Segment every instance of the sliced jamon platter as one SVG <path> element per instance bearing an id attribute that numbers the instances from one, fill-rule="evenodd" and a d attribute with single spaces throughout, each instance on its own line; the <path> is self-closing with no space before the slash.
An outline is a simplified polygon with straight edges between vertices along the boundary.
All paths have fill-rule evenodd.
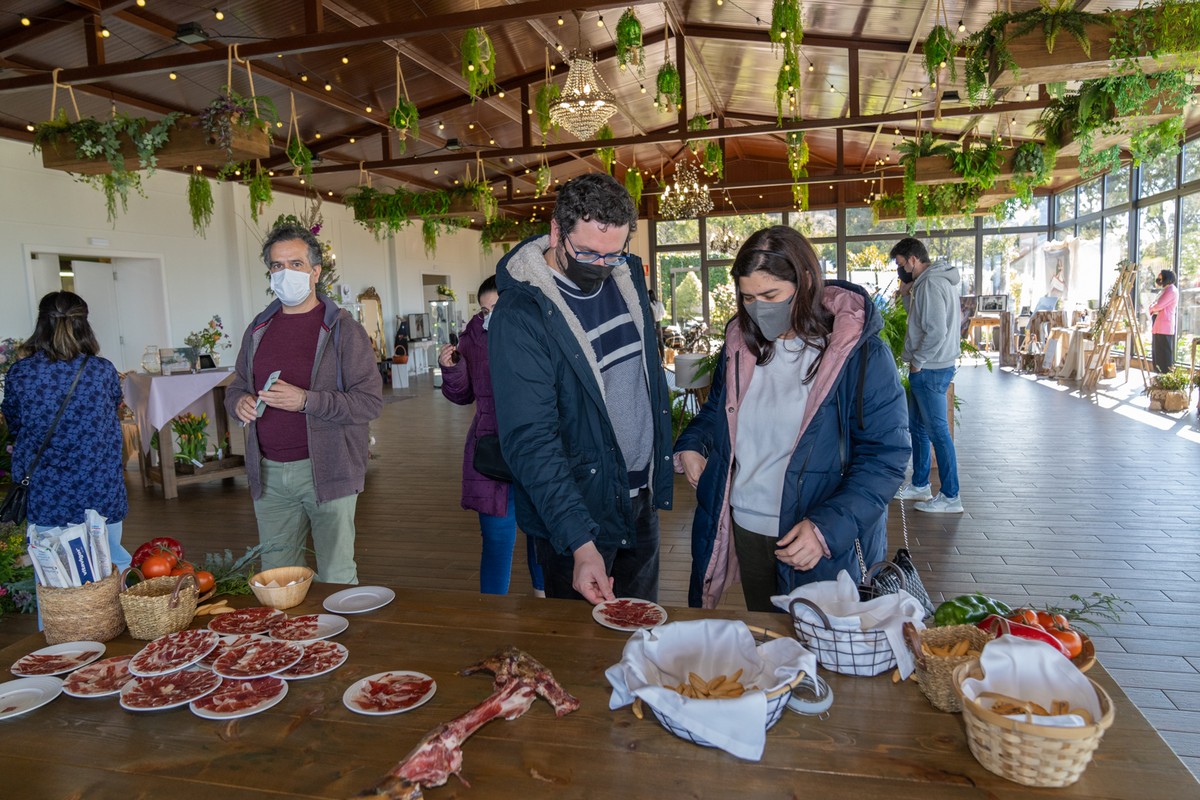
<path id="1" fill-rule="evenodd" d="M 200 661 L 207 654 L 217 647 L 219 640 L 217 634 L 207 630 L 185 630 L 163 636 L 151 642 L 135 655 L 129 664 L 129 670 L 134 676 L 145 677 L 168 674 Z"/>
<path id="2" fill-rule="evenodd" d="M 267 710 L 282 701 L 288 691 L 287 682 L 274 675 L 247 680 L 223 679 L 219 687 L 212 693 L 190 703 L 191 712 L 203 718 L 218 720 L 231 719 L 248 716 Z"/>

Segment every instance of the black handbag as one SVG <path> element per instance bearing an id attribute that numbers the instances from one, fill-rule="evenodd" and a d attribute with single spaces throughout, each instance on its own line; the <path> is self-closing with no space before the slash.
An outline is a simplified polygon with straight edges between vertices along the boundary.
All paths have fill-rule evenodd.
<path id="1" fill-rule="evenodd" d="M 893 594 L 901 590 L 906 591 L 920 602 L 927 616 L 933 615 L 935 609 L 919 575 L 909 549 L 906 512 L 902 500 L 900 504 L 904 546 L 898 549 L 892 560 L 880 562 L 867 569 L 860 540 L 855 539 L 855 546 L 862 574 L 862 581 L 859 586 L 860 599 L 865 601 L 887 594 Z"/>
<path id="2" fill-rule="evenodd" d="M 476 442 L 472 465 L 475 471 L 486 477 L 501 482 L 510 483 L 514 480 L 512 473 L 504 459 L 501 449 L 498 435 L 490 434 L 479 437 Z"/>
<path id="3" fill-rule="evenodd" d="M 0 507 L 0 522 L 12 524 L 20 524 L 26 521 L 29 490 L 31 477 L 56 428 L 77 385 L 80 377 L 90 355 L 85 355 L 84 359 L 76 373 L 67 393 L 58 410 L 39 448 L 27 468 L 22 480 L 11 487 Z"/>

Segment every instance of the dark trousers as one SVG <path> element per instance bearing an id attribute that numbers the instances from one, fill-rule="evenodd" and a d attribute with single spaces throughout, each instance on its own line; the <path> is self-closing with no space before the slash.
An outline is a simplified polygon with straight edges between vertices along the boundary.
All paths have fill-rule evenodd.
<path id="1" fill-rule="evenodd" d="M 771 596 L 781 593 L 777 590 L 777 558 L 775 554 L 777 547 L 777 538 L 749 531 L 733 522 L 734 543 L 740 571 L 742 589 L 748 611 L 775 611 L 779 610 L 771 603 Z"/>
<path id="2" fill-rule="evenodd" d="M 604 561 L 607 574 L 614 579 L 613 592 L 616 597 L 628 597 L 657 601 L 659 574 L 659 529 L 658 516 L 651 499 L 651 492 L 647 489 L 640 492 L 632 499 L 636 541 L 633 547 L 597 546 Z M 548 540 L 538 536 L 535 540 L 538 562 L 542 567 L 547 598 L 584 599 L 573 587 L 574 559 L 573 554 L 559 555 Z"/>
<path id="3" fill-rule="evenodd" d="M 1154 333 L 1152 337 L 1152 362 L 1154 371 L 1158 373 L 1167 373 L 1174 370 L 1176 335 L 1160 334 Z"/>

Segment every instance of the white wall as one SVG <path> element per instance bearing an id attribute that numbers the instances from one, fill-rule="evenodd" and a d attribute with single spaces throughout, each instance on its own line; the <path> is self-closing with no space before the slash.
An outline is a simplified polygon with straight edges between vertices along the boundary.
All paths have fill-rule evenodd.
<path id="1" fill-rule="evenodd" d="M 0 139 L 0 319 L 0 337 L 26 338 L 32 331 L 38 298 L 29 280 L 28 254 L 45 251 L 87 256 L 159 257 L 164 263 L 172 344 L 181 345 L 186 334 L 203 326 L 213 314 L 220 314 L 236 348 L 250 319 L 269 302 L 265 272 L 258 255 L 266 227 L 281 213 L 303 214 L 306 205 L 301 197 L 279 194 L 257 224 L 251 223 L 246 188 L 231 184 L 214 184 L 215 215 L 204 239 L 193 232 L 186 200 L 186 176 L 162 171 L 143 181 L 147 197 L 130 196 L 128 212 L 119 217 L 114 227 L 107 222 L 103 194 L 62 172 L 42 168 L 40 156 L 24 143 Z M 389 240 L 378 241 L 354 221 L 349 211 L 337 203 L 322 205 L 325 226 L 319 237 L 332 241 L 342 282 L 350 284 L 354 295 L 373 285 L 382 298 L 387 337 L 394 336 L 394 316 L 422 310 L 421 273 L 444 273 L 464 300 L 493 269 L 501 251 L 480 251 L 477 231 L 465 230 L 442 236 L 434 260 L 425 258 L 418 223 Z M 89 245 L 89 237 L 109 240 L 106 246 Z"/>

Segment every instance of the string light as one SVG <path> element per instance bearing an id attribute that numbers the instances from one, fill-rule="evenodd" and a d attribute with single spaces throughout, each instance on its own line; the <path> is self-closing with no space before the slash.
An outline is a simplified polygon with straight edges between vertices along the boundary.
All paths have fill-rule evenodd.
<path id="1" fill-rule="evenodd" d="M 23 15 L 20 19 L 21 25 L 27 27 L 31 26 L 32 22 L 28 16 Z"/>
<path id="2" fill-rule="evenodd" d="M 319 140 L 321 137 L 321 133 L 319 132 L 315 132 L 314 137 L 314 138 Z"/>
<path id="3" fill-rule="evenodd" d="M 277 121 L 276 123 L 276 127 L 278 128 L 282 128 L 284 126 L 283 125 L 282 121 Z"/>
<path id="4" fill-rule="evenodd" d="M 111 34 L 109 30 L 105 27 L 102 27 L 99 32 L 99 35 L 103 38 L 109 38 Z"/>
<path id="5" fill-rule="evenodd" d="M 557 25 L 560 26 L 560 27 L 564 25 L 564 20 L 563 18 L 560 14 L 557 19 Z"/>
<path id="6" fill-rule="evenodd" d="M 440 170 L 438 168 L 434 168 L 433 173 L 435 176 L 440 174 Z"/>
<path id="7" fill-rule="evenodd" d="M 332 90 L 332 86 L 330 83 L 326 83 L 324 86 L 324 90 L 328 92 Z"/>
<path id="8" fill-rule="evenodd" d="M 28 123 L 27 122 L 26 129 L 28 132 L 34 132 L 36 128 L 36 127 L 32 122 Z"/>
<path id="9" fill-rule="evenodd" d="M 303 82 L 307 82 L 308 78 L 307 74 L 301 74 L 299 79 Z"/>
<path id="10" fill-rule="evenodd" d="M 502 100 L 505 96 L 505 92 L 502 90 L 500 90 L 497 95 Z"/>
<path id="11" fill-rule="evenodd" d="M 327 194 L 328 197 L 333 197 L 333 191 L 328 191 Z"/>
<path id="12" fill-rule="evenodd" d="M 178 75 L 174 72 L 170 72 L 168 78 L 173 81 L 178 79 Z"/>
<path id="13" fill-rule="evenodd" d="M 214 8 L 213 13 L 216 20 L 221 21 L 224 19 L 224 13 L 220 9 Z"/>
<path id="14" fill-rule="evenodd" d="M 597 23 L 597 27 L 604 27 L 604 23 L 603 14 L 598 17 Z"/>
<path id="15" fill-rule="evenodd" d="M 445 124 L 441 121 L 438 122 L 438 127 L 439 131 L 441 131 L 445 129 Z"/>
<path id="16" fill-rule="evenodd" d="M 366 113 L 372 113 L 373 111 L 373 107 L 369 105 L 368 104 L 365 108 Z"/>
<path id="17" fill-rule="evenodd" d="M 562 42 L 556 42 L 555 48 L 556 47 L 557 52 L 562 52 L 563 47 L 561 43 Z"/>
<path id="18" fill-rule="evenodd" d="M 353 145 L 356 141 L 356 137 L 350 137 L 349 139 L 349 143 Z"/>
<path id="19" fill-rule="evenodd" d="M 341 62 L 345 65 L 349 63 L 349 60 L 348 55 L 343 55 L 341 58 Z"/>

